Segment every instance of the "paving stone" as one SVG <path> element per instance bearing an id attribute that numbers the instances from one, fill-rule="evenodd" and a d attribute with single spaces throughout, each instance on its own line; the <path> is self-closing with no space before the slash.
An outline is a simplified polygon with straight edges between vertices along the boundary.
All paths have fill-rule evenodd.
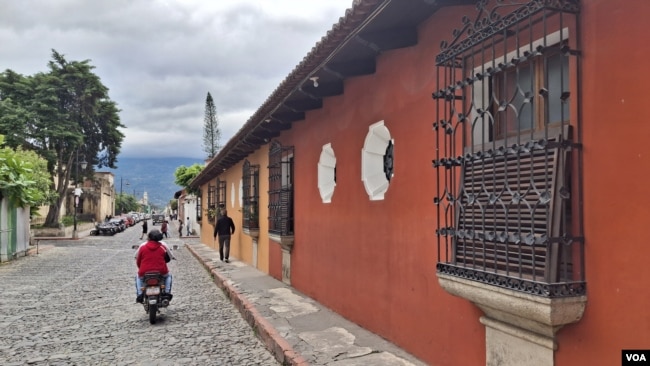
<path id="1" fill-rule="evenodd" d="M 37 255 L 24 257 L 0 266 L 0 281 L 3 285 L 3 295 L 0 299 L 0 365 L 7 365 L 200 365 L 279 365 L 273 356 L 255 336 L 250 327 L 196 259 L 184 248 L 181 238 L 166 239 L 169 246 L 178 245 L 179 249 L 174 253 L 177 260 L 170 262 L 170 269 L 174 277 L 172 304 L 161 312 L 156 324 L 151 325 L 142 305 L 135 303 L 134 277 L 136 270 L 133 246 L 141 243 L 137 226 L 113 236 L 86 237 L 78 240 L 61 240 L 41 242 L 49 246 Z"/>

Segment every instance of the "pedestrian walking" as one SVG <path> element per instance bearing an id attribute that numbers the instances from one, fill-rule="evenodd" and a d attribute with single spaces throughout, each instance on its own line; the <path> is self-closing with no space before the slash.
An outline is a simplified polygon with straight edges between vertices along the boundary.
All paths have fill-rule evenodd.
<path id="1" fill-rule="evenodd" d="M 179 237 L 182 237 L 183 231 L 183 221 L 179 219 L 178 222 L 179 227 L 178 230 L 179 234 Z"/>
<path id="2" fill-rule="evenodd" d="M 227 210 L 222 208 L 221 212 L 222 216 L 217 220 L 214 230 L 214 239 L 216 240 L 218 236 L 219 246 L 219 252 L 221 261 L 229 262 L 230 240 L 231 236 L 235 231 L 235 226 L 233 220 L 227 216 Z"/>
<path id="3" fill-rule="evenodd" d="M 191 228 L 191 224 L 190 217 L 187 217 L 185 223 L 187 232 L 187 236 L 190 236 L 192 233 Z"/>
<path id="4" fill-rule="evenodd" d="M 143 237 L 147 237 L 148 233 L 148 220 L 144 219 L 143 222 L 142 227 L 142 231 L 140 239 L 143 239 Z"/>
<path id="5" fill-rule="evenodd" d="M 167 234 L 168 228 L 168 222 L 167 220 L 163 220 L 163 223 L 161 225 L 161 232 L 166 239 L 168 236 L 168 232 Z"/>

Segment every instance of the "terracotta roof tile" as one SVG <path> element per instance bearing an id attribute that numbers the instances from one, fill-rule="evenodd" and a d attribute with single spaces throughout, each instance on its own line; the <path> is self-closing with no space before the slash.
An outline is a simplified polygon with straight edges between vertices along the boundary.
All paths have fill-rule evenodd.
<path id="1" fill-rule="evenodd" d="M 352 7 L 347 9 L 344 16 L 340 17 L 338 23 L 333 24 L 332 28 L 320 39 L 295 67 L 240 129 L 225 145 L 219 153 L 193 181 L 191 185 L 197 187 L 215 176 L 212 171 L 229 155 L 230 150 L 236 146 L 281 103 L 287 97 L 308 78 L 310 74 L 317 70 L 320 65 L 360 26 L 365 22 L 369 15 L 381 4 L 390 0 L 353 0 Z"/>

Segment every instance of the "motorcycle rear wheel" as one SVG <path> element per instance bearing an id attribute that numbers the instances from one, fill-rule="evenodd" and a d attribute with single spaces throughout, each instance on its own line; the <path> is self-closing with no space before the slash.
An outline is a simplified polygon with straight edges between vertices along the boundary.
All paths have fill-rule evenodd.
<path id="1" fill-rule="evenodd" d="M 158 306 L 157 304 L 150 304 L 149 307 L 149 318 L 150 324 L 155 324 L 156 322 L 156 318 L 157 314 Z"/>

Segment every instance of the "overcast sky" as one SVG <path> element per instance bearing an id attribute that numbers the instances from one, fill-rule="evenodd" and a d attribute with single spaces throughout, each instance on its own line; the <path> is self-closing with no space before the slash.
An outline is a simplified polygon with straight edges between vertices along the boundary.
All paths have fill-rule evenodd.
<path id="1" fill-rule="evenodd" d="M 54 0 L 0 0 L 0 72 L 9 69 L 24 75 L 46 72 L 52 48 L 64 55 L 67 61 L 90 60 L 95 72 L 109 89 L 109 97 L 119 105 L 121 122 L 126 126 L 120 157 L 180 157 L 205 158 L 202 138 L 206 95 L 210 92 L 216 104 L 222 146 L 230 139 L 311 49 L 332 27 L 352 4 L 352 0 Z"/>

